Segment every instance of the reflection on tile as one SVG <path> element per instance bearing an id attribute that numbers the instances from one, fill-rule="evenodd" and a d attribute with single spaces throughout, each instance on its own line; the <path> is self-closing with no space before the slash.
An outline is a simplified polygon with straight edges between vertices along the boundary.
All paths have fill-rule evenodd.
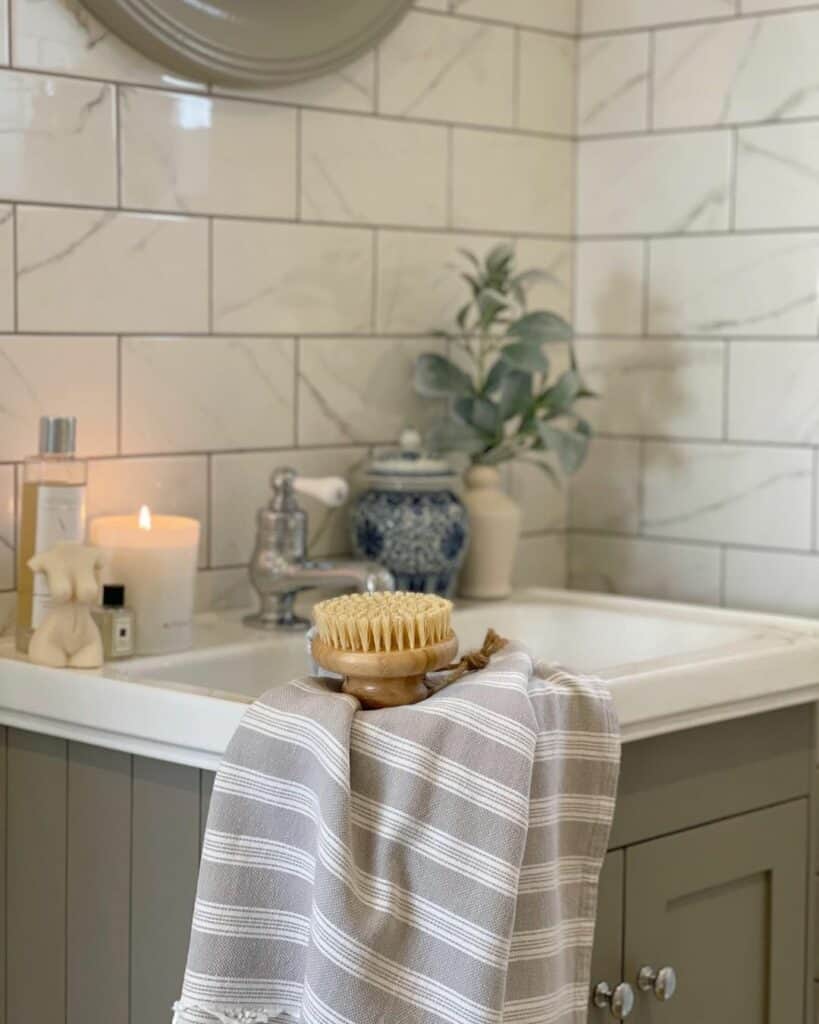
<path id="1" fill-rule="evenodd" d="M 505 465 L 506 488 L 511 497 L 520 504 L 522 516 L 521 521 L 522 534 L 534 533 L 550 530 L 563 530 L 567 526 L 569 485 L 564 481 L 556 482 L 535 464 L 518 460 Z M 548 460 L 554 465 L 554 459 Z"/>
<path id="2" fill-rule="evenodd" d="M 207 492 L 207 465 L 205 456 L 175 456 L 171 458 L 119 459 L 94 460 L 89 464 L 87 510 L 89 519 L 98 516 L 136 513 L 143 504 L 147 504 L 154 513 L 189 516 L 201 522 L 200 565 L 206 564 L 208 527 Z"/>
<path id="3" fill-rule="evenodd" d="M 422 352 L 444 350 L 438 339 L 328 338 L 304 338 L 299 341 L 298 440 L 300 444 L 317 444 L 379 442 L 395 442 L 403 428 L 411 425 L 421 429 L 435 416 L 441 413 L 440 404 L 422 398 L 416 394 L 412 386 L 415 359 Z"/>
<path id="4" fill-rule="evenodd" d="M 576 18 L 576 0 L 549 0 L 545 3 L 541 0 L 505 0 L 501 5 L 495 0 L 451 0 L 450 6 L 453 13 L 477 17 L 483 17 L 516 25 L 557 31 L 573 34 L 575 30 Z"/>
<path id="5" fill-rule="evenodd" d="M 518 126 L 528 130 L 569 135 L 573 133 L 576 44 L 573 40 L 524 31 L 520 33 Z"/>
<path id="6" fill-rule="evenodd" d="M 559 588 L 564 587 L 566 582 L 566 565 L 567 549 L 565 534 L 545 534 L 520 538 L 517 550 L 512 580 L 514 587 L 529 587 L 533 586 Z"/>
<path id="7" fill-rule="evenodd" d="M 372 236 L 369 230 L 292 224 L 262 223 L 216 220 L 213 227 L 214 271 L 213 299 L 216 330 L 231 333 L 258 332 L 289 333 L 361 333 L 371 326 Z"/>
<path id="8" fill-rule="evenodd" d="M 238 568 L 209 570 L 201 571 L 197 574 L 195 604 L 196 612 L 217 611 L 226 611 L 253 607 L 256 593 L 252 590 L 246 566 Z"/>
<path id="9" fill-rule="evenodd" d="M 699 25 L 658 33 L 656 38 L 654 84 L 654 127 L 665 127 L 776 120 L 819 114 L 819 69 L 815 57 L 815 40 L 819 31 L 819 10 L 772 17 L 736 19 L 709 26 Z"/>
<path id="10" fill-rule="evenodd" d="M 580 234 L 642 234 L 672 232 L 677 233 L 728 228 L 732 140 L 729 132 L 704 132 L 581 141 L 578 148 L 578 221 Z"/>
<path id="11" fill-rule="evenodd" d="M 680 342 L 649 339 L 631 340 L 604 339 L 576 341 L 576 349 L 583 376 L 599 397 L 583 402 L 583 413 L 597 430 L 604 433 L 713 438 L 721 437 L 723 396 L 723 342 L 686 340 Z"/>
<path id="12" fill-rule="evenodd" d="M 305 112 L 302 118 L 302 151 L 301 164 L 302 216 L 306 219 L 347 222 L 403 224 L 418 226 L 444 226 L 446 222 L 447 134 L 443 127 L 336 114 Z"/>
<path id="13" fill-rule="evenodd" d="M 811 123 L 742 129 L 738 134 L 737 168 L 736 223 L 738 228 L 804 227 L 819 224 L 819 125 Z"/>
<path id="14" fill-rule="evenodd" d="M 212 534 L 211 563 L 214 567 L 246 565 L 251 556 L 255 540 L 257 510 L 270 501 L 270 474 L 276 466 L 291 466 L 299 473 L 309 476 L 339 475 L 349 478 L 363 466 L 368 455 L 365 448 L 329 448 L 321 449 L 214 455 L 212 462 Z M 329 509 L 309 497 L 300 497 L 300 502 L 308 513 L 309 529 L 309 543 L 308 554 L 312 557 L 343 554 L 349 550 L 348 527 L 349 507 Z"/>
<path id="15" fill-rule="evenodd" d="M 778 614 L 807 616 L 815 620 L 819 611 L 819 556 L 781 552 L 728 549 L 725 553 L 725 604 L 730 607 Z"/>
<path id="16" fill-rule="evenodd" d="M 113 454 L 116 450 L 116 338 L 44 337 L 18 335 L 0 337 L 0 461 L 20 460 L 37 451 L 39 417 L 43 415 L 74 415 L 78 417 L 77 443 L 80 455 Z"/>
<path id="17" fill-rule="evenodd" d="M 375 52 L 370 52 L 334 72 L 316 78 L 286 86 L 276 86 L 244 88 L 226 85 L 215 85 L 212 90 L 217 94 L 269 99 L 276 102 L 309 107 L 320 107 L 356 111 L 373 111 L 375 104 Z"/>
<path id="18" fill-rule="evenodd" d="M 0 205 L 0 331 L 8 331 L 14 328 L 14 255 L 13 251 L 14 241 L 14 215 L 12 206 Z"/>
<path id="19" fill-rule="evenodd" d="M 198 85 L 161 67 L 140 54 L 103 26 L 76 0 L 10 0 L 12 17 L 12 40 L 15 66 L 66 73 L 74 75 L 170 87 L 205 89 L 205 85 Z"/>
<path id="20" fill-rule="evenodd" d="M 723 542 L 801 548 L 810 547 L 811 453 L 806 451 L 757 447 L 747 448 L 735 445 L 689 445 L 651 442 L 645 444 L 643 478 L 643 532 L 648 535 Z"/>
<path id="21" fill-rule="evenodd" d="M 778 341 L 732 342 L 730 354 L 729 436 L 737 440 L 757 440 L 801 444 L 819 444 L 819 406 L 816 400 L 816 382 L 819 377 L 819 341 L 797 342 Z"/>
<path id="22" fill-rule="evenodd" d="M 381 331 L 420 334 L 451 325 L 456 311 L 466 300 L 469 294 L 459 272 L 463 261 L 458 249 L 468 248 L 481 258 L 500 239 L 451 234 L 427 234 L 383 231 L 378 234 L 378 268 L 377 329 Z M 567 316 L 571 291 L 571 243 L 527 239 L 516 242 L 517 265 L 520 270 L 536 267 L 546 269 L 555 279 L 538 285 L 529 292 L 529 308 L 551 308 Z"/>
<path id="23" fill-rule="evenodd" d="M 569 234 L 572 228 L 573 163 L 571 142 L 554 139 L 544 139 L 456 128 L 453 139 L 453 219 L 456 227 L 549 234 Z"/>
<path id="24" fill-rule="evenodd" d="M 735 0 L 582 0 L 581 32 L 602 31 L 681 22 L 728 16 L 735 12 Z"/>
<path id="25" fill-rule="evenodd" d="M 296 111 L 261 104 L 125 87 L 120 92 L 122 183 L 123 205 L 146 209 L 274 217 L 293 217 L 296 211 Z"/>
<path id="26" fill-rule="evenodd" d="M 590 334 L 633 335 L 639 334 L 642 328 L 644 261 L 644 244 L 638 241 L 581 241 L 577 243 L 575 290 L 575 327 L 578 332 Z"/>
<path id="27" fill-rule="evenodd" d="M 7 199 L 109 205 L 116 203 L 116 159 L 114 93 L 113 86 L 8 71 L 0 73 L 0 195 Z"/>
<path id="28" fill-rule="evenodd" d="M 15 490 L 14 467 L 10 465 L 0 465 L 0 591 L 12 589 L 15 584 Z"/>
<path id="29" fill-rule="evenodd" d="M 662 239 L 651 242 L 650 261 L 649 332 L 657 334 L 815 335 L 817 320 L 816 270 L 819 257 L 819 235 L 795 234 L 699 238 Z"/>
<path id="30" fill-rule="evenodd" d="M 575 528 L 608 530 L 620 532 L 636 532 L 639 526 L 640 510 L 640 442 L 596 437 L 590 446 L 588 455 L 582 467 L 570 482 L 570 525 Z"/>
<path id="31" fill-rule="evenodd" d="M 214 450 L 240 448 L 283 447 L 293 443 L 294 377 L 294 343 L 291 339 L 261 338 L 164 337 L 160 338 L 124 338 L 122 345 L 122 450 L 126 453 Z"/>
<path id="32" fill-rule="evenodd" d="M 648 34 L 632 34 L 581 40 L 579 47 L 578 131 L 580 135 L 645 129 L 647 118 L 648 60 Z"/>
<path id="33" fill-rule="evenodd" d="M 511 28 L 417 12 L 412 12 L 381 42 L 379 52 L 379 110 L 385 113 L 478 124 L 512 126 L 514 111 L 514 33 Z"/>
<path id="34" fill-rule="evenodd" d="M 18 310 L 20 330 L 117 332 L 122 331 L 194 331 L 207 329 L 207 224 L 204 220 L 99 210 L 34 207 L 19 207 L 18 212 Z"/>
<path id="35" fill-rule="evenodd" d="M 569 587 L 580 590 L 667 600 L 709 604 L 718 604 L 720 600 L 720 553 L 718 548 L 634 538 L 572 534 L 569 547 Z"/>

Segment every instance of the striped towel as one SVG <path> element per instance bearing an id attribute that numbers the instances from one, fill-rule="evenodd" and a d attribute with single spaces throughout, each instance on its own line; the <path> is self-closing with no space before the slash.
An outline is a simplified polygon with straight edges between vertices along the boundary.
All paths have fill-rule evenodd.
<path id="1" fill-rule="evenodd" d="M 598 879 L 612 818 L 621 747 L 611 696 L 599 682 L 552 668 L 536 668 L 525 651 L 508 645 L 489 664 L 412 707 L 361 712 L 355 699 L 337 692 L 329 679 L 301 679 L 267 692 L 245 714 L 216 776 L 205 838 L 182 997 L 175 1007 L 175 1024 L 294 1021 L 316 1024 L 572 1024 L 586 1020 Z"/>

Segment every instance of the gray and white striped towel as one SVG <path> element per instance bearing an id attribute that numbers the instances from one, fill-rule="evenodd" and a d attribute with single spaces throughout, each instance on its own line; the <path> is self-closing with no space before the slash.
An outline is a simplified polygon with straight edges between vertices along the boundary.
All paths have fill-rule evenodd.
<path id="1" fill-rule="evenodd" d="M 598 879 L 613 814 L 620 748 L 616 718 L 609 694 L 597 681 L 555 669 L 535 669 L 526 651 L 508 646 L 482 671 L 469 674 L 416 706 L 365 712 L 326 679 L 302 679 L 269 691 L 245 714 L 216 777 L 205 837 L 183 994 L 175 1009 L 175 1024 L 289 1021 L 319 1024 L 572 1024 L 586 1020 Z"/>

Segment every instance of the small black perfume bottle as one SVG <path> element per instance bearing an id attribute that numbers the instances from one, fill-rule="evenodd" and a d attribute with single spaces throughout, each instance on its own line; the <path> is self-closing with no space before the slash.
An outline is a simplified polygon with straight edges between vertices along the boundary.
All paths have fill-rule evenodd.
<path id="1" fill-rule="evenodd" d="M 132 610 L 125 606 L 125 587 L 120 584 L 103 584 L 101 607 L 92 610 L 92 616 L 100 631 L 102 639 L 105 661 L 129 657 L 134 653 L 134 616 Z"/>

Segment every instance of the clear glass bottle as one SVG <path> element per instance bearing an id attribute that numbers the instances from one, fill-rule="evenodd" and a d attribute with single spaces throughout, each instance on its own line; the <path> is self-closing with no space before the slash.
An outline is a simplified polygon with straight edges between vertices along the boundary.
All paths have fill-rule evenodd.
<path id="1" fill-rule="evenodd" d="M 76 444 L 76 417 L 44 417 L 40 421 L 39 453 L 24 460 L 17 570 L 17 617 L 16 646 L 22 652 L 27 652 L 31 634 L 43 619 L 49 607 L 49 595 L 47 582 L 43 574 L 33 575 L 27 564 L 34 554 L 47 550 L 60 542 L 85 542 L 87 462 L 75 458 Z"/>
<path id="2" fill-rule="evenodd" d="M 134 614 L 130 608 L 125 607 L 125 587 L 120 584 L 105 584 L 102 588 L 102 598 L 100 607 L 92 609 L 91 614 L 100 631 L 103 645 L 104 656 L 106 661 L 129 657 L 134 653 Z"/>

